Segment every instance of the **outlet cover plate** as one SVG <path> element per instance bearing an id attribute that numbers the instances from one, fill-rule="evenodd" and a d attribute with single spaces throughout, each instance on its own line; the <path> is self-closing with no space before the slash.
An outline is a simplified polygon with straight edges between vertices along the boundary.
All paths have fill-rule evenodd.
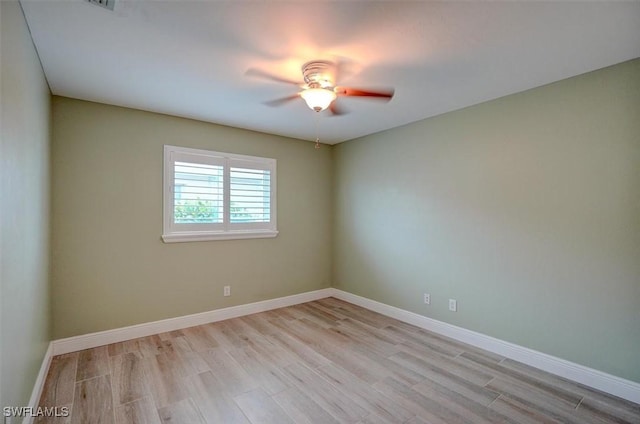
<path id="1" fill-rule="evenodd" d="M 457 311 L 457 301 L 454 299 L 449 299 L 449 310 L 455 312 Z"/>

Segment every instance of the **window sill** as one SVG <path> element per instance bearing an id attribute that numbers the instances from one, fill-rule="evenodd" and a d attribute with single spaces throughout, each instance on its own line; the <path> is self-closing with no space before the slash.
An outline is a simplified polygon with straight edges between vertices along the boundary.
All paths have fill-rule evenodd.
<path id="1" fill-rule="evenodd" d="M 246 239 L 271 238 L 278 236 L 278 230 L 247 230 L 245 231 L 217 232 L 197 232 L 183 233 L 163 234 L 162 239 L 164 243 L 189 242 L 206 241 L 223 240 Z"/>

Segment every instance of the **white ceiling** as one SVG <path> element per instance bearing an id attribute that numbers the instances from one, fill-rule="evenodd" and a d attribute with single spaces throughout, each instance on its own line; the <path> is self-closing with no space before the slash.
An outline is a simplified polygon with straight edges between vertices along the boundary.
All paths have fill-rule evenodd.
<path id="1" fill-rule="evenodd" d="M 351 113 L 338 117 L 322 111 L 318 120 L 321 142 L 333 144 L 514 93 L 627 60 L 640 57 L 640 2 L 446 2 L 294 1 L 161 1 L 117 0 L 113 12 L 80 0 L 58 1 L 22 0 L 23 9 L 53 94 L 174 115 L 308 140 L 315 140 L 315 115 L 300 98 L 279 108 L 266 107 L 262 102 L 296 93 L 296 87 L 244 75 L 251 66 L 294 80 L 301 80 L 300 65 L 312 59 L 339 60 L 347 68 L 338 84 L 357 87 L 395 87 L 396 95 L 389 103 L 352 98 L 337 99 Z"/>

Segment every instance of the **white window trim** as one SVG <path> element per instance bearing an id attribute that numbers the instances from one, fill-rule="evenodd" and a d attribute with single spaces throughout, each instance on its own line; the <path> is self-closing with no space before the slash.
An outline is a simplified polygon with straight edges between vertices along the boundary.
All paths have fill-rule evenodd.
<path id="1" fill-rule="evenodd" d="M 165 243 L 220 240 L 271 238 L 278 236 L 277 221 L 276 188 L 277 184 L 276 173 L 276 159 L 258 157 L 165 145 L 164 150 L 163 187 L 163 230 L 162 239 Z M 187 157 L 192 155 L 207 156 L 207 162 L 224 164 L 224 215 L 223 224 L 215 224 L 219 229 L 202 231 L 194 230 L 177 230 L 174 226 L 173 220 L 174 206 L 173 200 L 174 170 L 174 163 L 177 157 Z M 230 208 L 229 195 L 229 169 L 239 162 L 248 162 L 261 169 L 268 169 L 271 175 L 270 198 L 270 222 L 258 225 L 248 224 L 230 224 L 229 215 Z"/>

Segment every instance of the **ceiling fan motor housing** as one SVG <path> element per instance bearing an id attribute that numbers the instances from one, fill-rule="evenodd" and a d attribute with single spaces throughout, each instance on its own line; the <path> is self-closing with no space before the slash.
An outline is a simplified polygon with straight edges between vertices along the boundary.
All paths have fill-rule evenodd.
<path id="1" fill-rule="evenodd" d="M 333 80 L 333 63 L 326 61 L 312 61 L 305 63 L 302 67 L 302 71 L 305 83 L 307 84 L 309 88 L 327 88 L 331 89 L 334 85 Z"/>

